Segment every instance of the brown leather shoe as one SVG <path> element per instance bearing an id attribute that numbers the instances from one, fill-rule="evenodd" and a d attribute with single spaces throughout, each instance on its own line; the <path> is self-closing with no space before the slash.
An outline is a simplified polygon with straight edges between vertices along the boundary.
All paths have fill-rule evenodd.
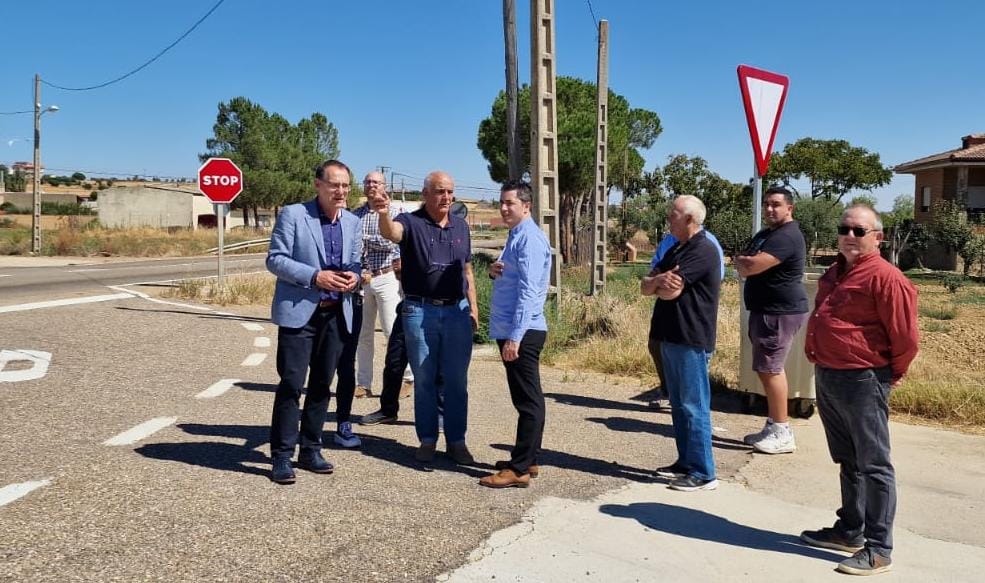
<path id="1" fill-rule="evenodd" d="M 531 464 L 528 468 L 528 473 L 531 478 L 537 478 L 539 474 L 539 464 Z M 494 467 L 498 470 L 502 470 L 510 468 L 509 461 L 500 460 L 500 461 L 495 462 Z"/>
<path id="2" fill-rule="evenodd" d="M 368 397 L 372 395 L 372 391 L 368 388 L 362 385 L 356 385 L 354 392 L 354 398 L 364 398 Z"/>
<path id="3" fill-rule="evenodd" d="M 414 383 L 410 381 L 403 381 L 400 390 L 399 394 L 399 398 L 402 399 L 410 397 L 412 393 L 414 387 Z"/>
<path id="4" fill-rule="evenodd" d="M 519 475 L 513 470 L 508 468 L 491 475 L 481 478 L 479 482 L 482 486 L 493 488 L 501 488 L 516 487 L 525 488 L 530 486 L 530 474 Z"/>

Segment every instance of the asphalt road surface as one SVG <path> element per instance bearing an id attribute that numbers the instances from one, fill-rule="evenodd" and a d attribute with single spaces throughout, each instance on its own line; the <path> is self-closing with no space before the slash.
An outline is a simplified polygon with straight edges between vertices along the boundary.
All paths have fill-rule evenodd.
<path id="1" fill-rule="evenodd" d="M 635 483 L 651 483 L 650 471 L 675 459 L 669 414 L 647 409 L 640 383 L 572 371 L 544 370 L 548 414 L 541 475 L 528 490 L 489 491 L 476 485 L 498 459 L 505 459 L 515 431 L 515 413 L 508 398 L 502 366 L 492 348 L 477 349 L 470 370 L 469 443 L 478 461 L 474 467 L 457 467 L 442 455 L 429 467 L 415 463 L 411 400 L 403 401 L 399 424 L 359 429 L 365 444 L 357 451 L 329 447 L 325 455 L 339 467 L 330 477 L 300 471 L 295 486 L 279 486 L 269 481 L 268 426 L 275 383 L 276 328 L 267 321 L 267 307 L 222 311 L 135 295 L 142 287 L 98 287 L 171 278 L 176 272 L 129 272 L 139 266 L 104 266 L 115 268 L 80 274 L 65 268 L 44 272 L 55 285 L 46 290 L 19 269 L 1 269 L 0 338 L 0 581 L 244 580 L 255 581 L 426 581 L 462 565 L 491 533 L 518 522 L 537 501 L 549 497 L 583 500 Z M 741 434 L 757 428 L 762 419 L 732 413 L 739 402 L 717 401 L 714 415 L 716 460 L 723 478 L 733 474 L 749 460 L 748 449 L 740 444 Z M 24 302 L 120 293 L 119 297 L 100 302 L 24 308 Z M 357 415 L 377 409 L 375 398 L 355 402 Z M 325 437 L 335 428 L 330 416 Z"/>

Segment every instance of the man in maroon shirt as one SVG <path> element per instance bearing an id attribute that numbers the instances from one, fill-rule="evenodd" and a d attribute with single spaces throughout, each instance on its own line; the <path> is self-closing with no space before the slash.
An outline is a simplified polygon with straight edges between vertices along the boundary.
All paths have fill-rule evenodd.
<path id="1" fill-rule="evenodd" d="M 896 508 L 895 472 L 890 460 L 888 401 L 890 390 L 899 383 L 918 352 L 917 291 L 902 273 L 879 255 L 879 243 L 883 238 L 882 225 L 877 214 L 869 206 L 854 205 L 844 211 L 838 231 L 838 260 L 819 280 L 814 312 L 809 318 L 805 350 L 808 359 L 816 365 L 815 378 L 818 405 L 831 456 L 840 467 L 842 502 L 834 527 L 802 532 L 801 539 L 810 545 L 855 553 L 836 567 L 839 572 L 857 575 L 872 575 L 891 569 L 892 525 Z"/>

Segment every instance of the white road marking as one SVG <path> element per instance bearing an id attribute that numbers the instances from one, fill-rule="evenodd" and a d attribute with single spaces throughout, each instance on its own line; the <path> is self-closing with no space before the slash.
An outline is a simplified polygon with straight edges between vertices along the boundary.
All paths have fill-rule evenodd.
<path id="1" fill-rule="evenodd" d="M 271 341 L 269 337 L 255 337 L 254 342 L 254 347 L 259 348 L 267 348 L 271 346 Z"/>
<path id="2" fill-rule="evenodd" d="M 57 307 L 82 304 L 110 301 L 120 299 L 130 299 L 136 297 L 132 292 L 115 294 L 65 299 L 6 306 L 0 306 L 0 313 L 23 311 L 53 307 Z"/>
<path id="3" fill-rule="evenodd" d="M 176 422 L 177 417 L 158 417 L 140 424 L 105 441 L 103 444 L 109 446 L 131 445 Z"/>
<path id="4" fill-rule="evenodd" d="M 175 302 L 171 302 L 154 298 L 144 293 L 137 291 L 125 291 L 129 294 L 156 303 L 173 306 L 180 307 L 202 311 L 210 312 L 214 311 L 211 308 L 189 304 Z M 106 286 L 110 289 L 121 290 L 123 286 Z"/>
<path id="5" fill-rule="evenodd" d="M 223 394 L 231 388 L 237 383 L 242 381 L 239 379 L 221 379 L 205 390 L 195 395 L 195 399 L 204 399 L 217 397 Z"/>
<path id="6" fill-rule="evenodd" d="M 13 275 L 9 274 L 0 274 L 0 277 L 10 277 Z"/>
<path id="7" fill-rule="evenodd" d="M 266 359 L 267 355 L 266 353 L 254 353 L 245 358 L 241 365 L 242 366 L 257 366 L 263 362 Z"/>
<path id="8" fill-rule="evenodd" d="M 263 331 L 263 329 L 262 325 L 254 323 L 242 323 L 243 327 L 250 331 Z"/>
<path id="9" fill-rule="evenodd" d="M 8 485 L 0 488 L 0 506 L 3 506 L 20 498 L 39 488 L 49 485 L 52 479 L 51 477 L 40 480 Z"/>
<path id="10" fill-rule="evenodd" d="M 0 350 L 0 382 L 14 382 L 38 379 L 43 377 L 47 373 L 51 360 L 51 353 L 42 351 L 24 350 Z M 11 361 L 29 361 L 33 362 L 32 368 L 26 369 L 4 371 L 5 366 Z"/>

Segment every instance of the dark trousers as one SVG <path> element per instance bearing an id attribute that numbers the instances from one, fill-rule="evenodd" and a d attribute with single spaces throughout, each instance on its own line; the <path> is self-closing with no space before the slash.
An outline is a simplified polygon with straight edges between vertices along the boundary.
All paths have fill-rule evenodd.
<path id="1" fill-rule="evenodd" d="M 655 366 L 659 381 L 661 390 L 667 392 L 665 374 L 663 368 L 660 341 L 650 337 L 648 340 L 648 349 Z"/>
<path id="2" fill-rule="evenodd" d="M 884 556 L 890 556 L 893 547 L 892 527 L 896 509 L 897 496 L 894 469 L 890 460 L 890 440 L 888 424 L 888 400 L 890 389 L 891 373 L 890 368 L 850 370 L 835 370 L 817 366 L 815 379 L 818 405 L 831 457 L 839 465 L 842 503 L 835 527 L 849 537 L 864 535 L 867 547 Z"/>
<path id="3" fill-rule="evenodd" d="M 509 466 L 520 475 L 528 473 L 530 465 L 535 464 L 541 449 L 546 409 L 540 378 L 539 360 L 546 338 L 546 331 L 528 330 L 520 341 L 519 356 L 516 360 L 504 363 L 511 399 L 518 413 L 516 439 Z M 500 351 L 502 351 L 505 340 L 498 340 Z"/>
<path id="4" fill-rule="evenodd" d="M 408 361 L 406 348 L 402 314 L 403 301 L 396 306 L 397 317 L 395 318 L 387 344 L 382 379 L 382 391 L 380 399 L 380 405 L 382 413 L 389 416 L 397 416 L 399 409 L 399 395 Z"/>
<path id="5" fill-rule="evenodd" d="M 302 452 L 321 450 L 321 438 L 329 400 L 331 382 L 342 359 L 346 357 L 349 369 L 354 367 L 355 348 L 361 322 L 361 311 L 355 309 L 352 333 L 347 332 L 341 306 L 326 310 L 318 309 L 302 328 L 278 327 L 277 369 L 280 379 L 274 399 L 270 434 L 271 458 L 291 458 L 299 441 Z M 351 407 L 354 382 L 346 400 L 340 381 L 339 394 L 339 414 L 348 417 Z M 298 406 L 306 375 L 308 376 L 308 386 L 302 411 Z"/>

